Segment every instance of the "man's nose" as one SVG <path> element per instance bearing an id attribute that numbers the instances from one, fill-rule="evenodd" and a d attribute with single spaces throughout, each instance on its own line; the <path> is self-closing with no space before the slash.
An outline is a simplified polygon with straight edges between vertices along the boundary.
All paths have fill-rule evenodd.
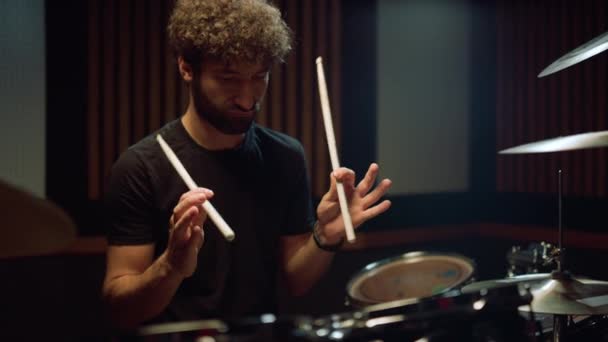
<path id="1" fill-rule="evenodd" d="M 241 88 L 238 94 L 234 100 L 235 103 L 241 110 L 248 111 L 252 110 L 257 100 L 252 86 L 248 84 L 244 84 Z"/>

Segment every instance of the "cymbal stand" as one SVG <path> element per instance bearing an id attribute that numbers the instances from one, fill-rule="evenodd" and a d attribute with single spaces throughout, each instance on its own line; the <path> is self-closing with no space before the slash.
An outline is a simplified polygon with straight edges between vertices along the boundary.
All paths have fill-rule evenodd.
<path id="1" fill-rule="evenodd" d="M 562 208 L 563 186 L 562 179 L 562 172 L 561 168 L 558 172 L 558 250 L 557 248 L 558 253 L 556 261 L 557 266 L 557 270 L 552 272 L 552 278 L 556 279 L 571 278 L 568 272 L 564 271 L 564 260 L 563 237 L 563 224 L 562 219 L 563 215 Z M 555 314 L 553 318 L 553 342 L 565 341 L 564 335 L 568 316 Z"/>

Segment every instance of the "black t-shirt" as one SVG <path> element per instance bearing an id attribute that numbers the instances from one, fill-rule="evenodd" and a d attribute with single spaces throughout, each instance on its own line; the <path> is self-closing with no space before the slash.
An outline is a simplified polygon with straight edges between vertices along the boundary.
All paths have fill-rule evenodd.
<path id="1" fill-rule="evenodd" d="M 154 243 L 156 257 L 166 249 L 170 216 L 181 195 L 189 190 L 162 151 L 155 137 L 159 132 L 175 153 L 198 186 L 212 189 L 215 194 L 211 202 L 235 232 L 236 238 L 231 242 L 226 241 L 209 218 L 204 224 L 205 240 L 199 253 L 197 269 L 191 277 L 183 281 L 162 319 L 175 320 L 197 319 L 214 317 L 233 318 L 275 311 L 279 240 L 281 236 L 309 232 L 314 221 L 307 170 L 302 146 L 298 141 L 288 136 L 254 124 L 247 132 L 243 143 L 236 149 L 217 151 L 206 150 L 192 139 L 179 119 L 167 124 L 157 132 L 147 137 L 124 152 L 112 169 L 106 200 L 109 223 L 108 242 L 113 245 L 132 245 Z"/>

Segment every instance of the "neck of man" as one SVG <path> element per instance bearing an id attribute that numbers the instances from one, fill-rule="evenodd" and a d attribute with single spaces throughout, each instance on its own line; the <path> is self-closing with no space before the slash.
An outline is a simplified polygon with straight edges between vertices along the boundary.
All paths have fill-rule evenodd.
<path id="1" fill-rule="evenodd" d="M 198 144 L 208 150 L 222 150 L 235 148 L 241 145 L 246 134 L 241 134 L 231 135 L 223 133 L 210 124 L 210 123 L 197 113 L 192 101 L 190 101 L 186 112 L 181 119 L 183 125 L 188 133 L 194 140 Z"/>

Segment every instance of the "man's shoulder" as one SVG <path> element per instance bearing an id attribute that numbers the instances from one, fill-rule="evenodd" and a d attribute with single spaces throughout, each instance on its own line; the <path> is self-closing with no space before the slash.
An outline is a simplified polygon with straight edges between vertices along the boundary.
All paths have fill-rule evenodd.
<path id="1" fill-rule="evenodd" d="M 115 164 L 115 167 L 131 168 L 138 167 L 145 167 L 159 158 L 159 156 L 162 156 L 161 149 L 156 139 L 156 135 L 161 134 L 166 141 L 174 140 L 176 128 L 176 121 L 172 121 L 141 139 L 122 152 Z"/>

